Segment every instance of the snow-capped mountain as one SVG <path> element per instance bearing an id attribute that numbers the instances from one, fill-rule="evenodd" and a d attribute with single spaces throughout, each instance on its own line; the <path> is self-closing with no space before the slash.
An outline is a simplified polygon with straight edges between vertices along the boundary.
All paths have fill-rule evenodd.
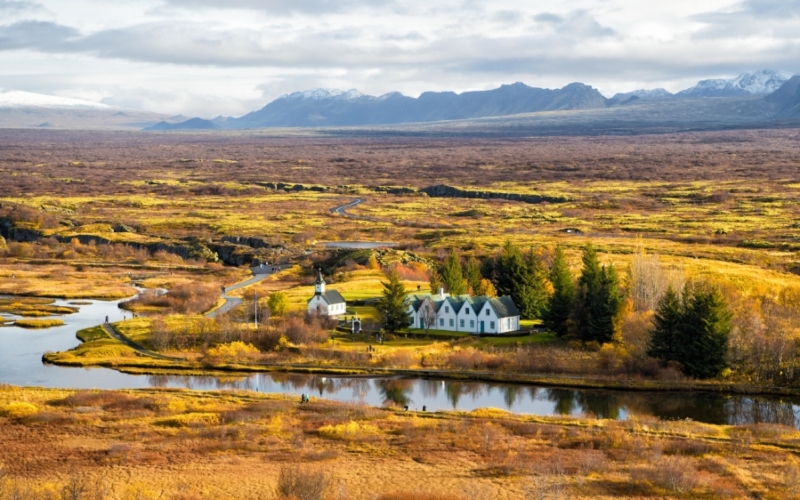
<path id="1" fill-rule="evenodd" d="M 641 89 L 629 92 L 621 93 L 617 93 L 612 99 L 623 101 L 632 97 L 636 97 L 640 99 L 649 99 L 671 97 L 673 94 L 662 88 L 661 88 L 647 90 L 645 89 Z"/>
<path id="2" fill-rule="evenodd" d="M 107 105 L 93 102 L 56 96 L 13 90 L 0 90 L 0 108 L 64 108 L 97 109 L 110 110 L 115 108 Z"/>
<path id="3" fill-rule="evenodd" d="M 714 79 L 702 80 L 695 86 L 675 94 L 681 97 L 728 97 L 767 94 L 774 92 L 793 76 L 788 73 L 769 70 L 763 70 L 752 73 L 746 73 L 731 79 Z"/>
<path id="4" fill-rule="evenodd" d="M 338 89 L 318 88 L 290 93 L 279 97 L 278 99 L 295 100 L 324 100 L 328 99 L 351 100 L 365 97 L 369 97 L 355 89 L 352 89 L 345 91 Z"/>

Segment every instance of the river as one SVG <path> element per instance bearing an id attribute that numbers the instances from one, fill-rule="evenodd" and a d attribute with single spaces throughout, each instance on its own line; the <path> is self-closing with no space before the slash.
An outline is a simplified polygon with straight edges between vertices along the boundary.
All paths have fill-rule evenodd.
<path id="1" fill-rule="evenodd" d="M 22 386 L 37 386 L 57 388 L 106 389 L 169 387 L 196 389 L 244 389 L 269 393 L 302 394 L 378 406 L 389 403 L 418 410 L 469 410 L 488 407 L 500 408 L 511 412 L 540 415 L 591 415 L 601 418 L 624 419 L 631 415 L 650 415 L 665 419 L 690 419 L 715 424 L 776 423 L 800 428 L 800 398 L 758 397 L 689 392 L 651 392 L 546 388 L 526 385 L 385 377 L 338 377 L 285 373 L 228 375 L 224 376 L 177 376 L 131 375 L 104 368 L 71 368 L 46 365 L 41 362 L 41 355 L 48 350 L 67 350 L 79 344 L 75 334 L 78 330 L 101 324 L 107 315 L 111 321 L 122 320 L 127 313 L 117 307 L 118 301 L 88 301 L 89 305 L 80 305 L 79 313 L 63 316 L 65 326 L 41 330 L 28 330 L 11 326 L 0 327 L 0 383 Z M 58 305 L 73 305 L 71 301 L 57 300 Z"/>

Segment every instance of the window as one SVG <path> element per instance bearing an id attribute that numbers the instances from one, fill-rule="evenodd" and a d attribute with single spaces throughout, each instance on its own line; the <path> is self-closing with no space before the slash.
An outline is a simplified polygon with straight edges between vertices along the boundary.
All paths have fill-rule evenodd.
<path id="1" fill-rule="evenodd" d="M 439 322 L 440 326 L 444 326 L 444 319 L 442 318 L 440 318 Z"/>
<path id="2" fill-rule="evenodd" d="M 450 311 L 449 306 L 445 306 L 445 313 L 449 313 Z"/>
<path id="3" fill-rule="evenodd" d="M 460 321 L 460 326 L 462 329 L 465 325 L 465 321 L 466 320 L 462 319 Z"/>
<path id="4" fill-rule="evenodd" d="M 487 316 L 490 315 L 490 310 L 488 309 L 487 308 L 486 313 Z"/>
<path id="5" fill-rule="evenodd" d="M 449 319 L 449 326 L 452 327 L 454 326 L 454 319 L 450 318 L 452 319 Z"/>
<path id="6" fill-rule="evenodd" d="M 468 308 L 466 308 L 466 314 L 470 314 L 470 309 Z"/>
<path id="7" fill-rule="evenodd" d="M 470 328 L 474 328 L 475 324 L 475 320 L 470 320 Z"/>
<path id="8" fill-rule="evenodd" d="M 495 329 L 495 323 L 496 322 L 492 321 L 490 323 L 490 329 Z"/>

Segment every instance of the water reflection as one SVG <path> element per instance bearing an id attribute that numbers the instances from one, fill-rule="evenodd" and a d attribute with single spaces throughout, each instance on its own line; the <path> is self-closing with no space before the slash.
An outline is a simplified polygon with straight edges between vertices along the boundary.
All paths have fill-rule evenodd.
<path id="1" fill-rule="evenodd" d="M 355 378 L 283 373 L 272 373 L 249 376 L 220 378 L 206 377 L 148 376 L 148 385 L 166 387 L 186 387 L 196 389 L 246 389 L 266 392 L 298 394 L 305 392 L 336 400 L 374 405 L 408 406 L 419 410 L 424 406 L 430 411 L 455 409 L 468 411 L 479 408 L 492 407 L 502 408 L 512 412 L 542 415 L 589 415 L 605 419 L 625 419 L 629 414 L 654 416 L 663 419 L 690 419 L 707 423 L 743 425 L 747 424 L 770 423 L 800 428 L 800 400 L 701 393 L 660 393 L 544 388 L 510 384 L 392 378 Z"/>
<path id="2" fill-rule="evenodd" d="M 420 409 L 424 406 L 433 411 L 455 409 L 468 411 L 479 408 L 496 407 L 519 413 L 542 415 L 594 415 L 600 418 L 623 419 L 630 414 L 655 416 L 664 419 L 686 419 L 718 424 L 745 424 L 772 423 L 800 428 L 800 398 L 760 397 L 703 393 L 652 393 L 628 391 L 577 390 L 561 388 L 545 388 L 511 384 L 372 377 L 335 377 L 288 373 L 236 374 L 217 377 L 197 376 L 132 375 L 101 368 L 85 369 L 59 367 L 41 364 L 41 355 L 47 350 L 65 350 L 76 346 L 75 331 L 102 323 L 107 315 L 112 321 L 122 319 L 124 312 L 117 308 L 117 302 L 89 301 L 76 313 L 64 317 L 65 326 L 39 331 L 29 331 L 14 327 L 4 327 L 0 335 L 0 383 L 28 386 L 115 389 L 153 387 L 174 387 L 204 390 L 221 389 L 237 389 L 297 395 L 305 393 L 342 401 L 364 403 L 377 406 L 390 404 Z M 66 301 L 57 301 L 58 306 Z"/>

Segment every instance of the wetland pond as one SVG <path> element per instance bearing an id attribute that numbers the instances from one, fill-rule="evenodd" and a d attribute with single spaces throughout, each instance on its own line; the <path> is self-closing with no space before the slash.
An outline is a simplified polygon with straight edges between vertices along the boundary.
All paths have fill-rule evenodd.
<path id="1" fill-rule="evenodd" d="M 327 248 L 352 249 L 370 249 L 392 247 L 399 245 L 393 242 L 378 242 L 356 241 L 335 241 L 331 242 L 319 242 Z"/>
<path id="2" fill-rule="evenodd" d="M 80 308 L 79 312 L 61 317 L 66 325 L 42 330 L 27 330 L 12 326 L 0 326 L 0 384 L 85 389 L 111 389 L 165 387 L 197 389 L 243 389 L 263 392 L 299 395 L 303 393 L 334 400 L 379 406 L 390 403 L 416 410 L 469 410 L 492 407 L 516 413 L 543 415 L 593 415 L 600 418 L 623 419 L 632 414 L 639 416 L 649 415 L 664 419 L 689 419 L 716 424 L 776 423 L 800 428 L 800 398 L 730 395 L 695 392 L 648 392 L 613 390 L 590 390 L 529 386 L 531 385 L 385 377 L 345 377 L 283 373 L 200 376 L 131 375 L 104 368 L 70 368 L 42 364 L 41 357 L 44 352 L 70 349 L 79 343 L 74 334 L 79 330 L 101 324 L 107 315 L 112 322 L 131 314 L 118 308 L 118 302 L 92 301 L 76 305 L 75 301 L 57 300 L 54 305 L 75 305 Z"/>

